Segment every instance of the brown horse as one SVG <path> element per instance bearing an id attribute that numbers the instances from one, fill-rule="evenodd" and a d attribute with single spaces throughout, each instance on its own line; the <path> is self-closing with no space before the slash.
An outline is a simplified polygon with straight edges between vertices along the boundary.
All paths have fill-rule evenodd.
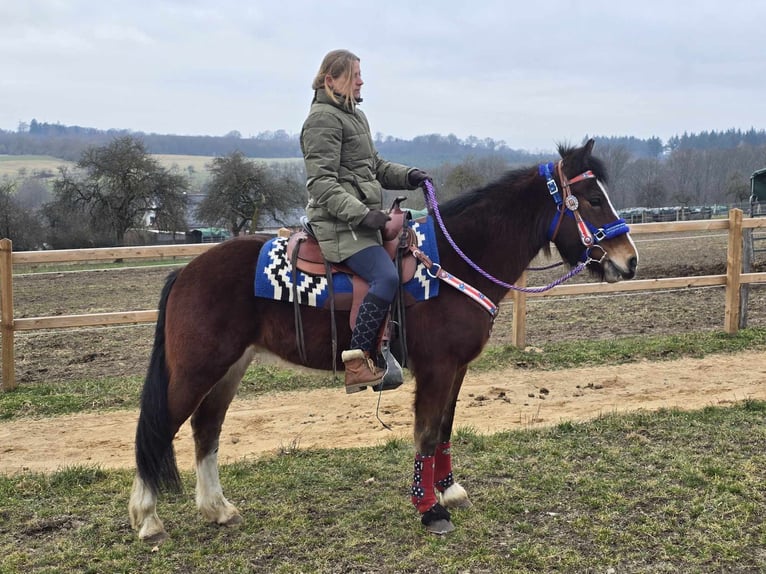
<path id="1" fill-rule="evenodd" d="M 160 488 L 180 486 L 172 441 L 180 426 L 190 417 L 195 441 L 197 507 L 208 521 L 227 526 L 242 521 L 239 512 L 223 495 L 218 472 L 219 435 L 227 410 L 257 347 L 294 363 L 300 363 L 293 304 L 253 296 L 254 266 L 267 237 L 257 235 L 223 242 L 193 260 L 183 270 L 169 277 L 161 295 L 154 347 L 144 387 L 136 438 L 137 472 L 129 505 L 130 519 L 140 538 L 154 543 L 168 536 L 155 509 Z M 623 220 L 619 219 L 607 196 L 604 164 L 592 155 L 593 140 L 578 148 L 560 147 L 561 162 L 512 171 L 483 188 L 466 193 L 440 206 L 431 204 L 431 213 L 444 225 L 436 230 L 441 268 L 477 290 L 496 306 L 539 251 L 548 252 L 552 241 L 566 265 L 585 265 L 595 277 L 611 282 L 634 276 L 639 257 Z M 406 308 L 406 339 L 407 363 L 416 381 L 414 437 L 416 453 L 411 499 L 428 531 L 442 534 L 453 528 L 447 508 L 469 506 L 467 493 L 452 477 L 450 442 L 456 403 L 469 363 L 479 355 L 489 338 L 494 315 L 458 288 L 443 285 L 438 296 Z M 340 356 L 332 357 L 330 313 L 325 309 L 301 307 L 307 366 L 330 370 Z M 337 322 L 338 353 L 347 346 L 351 333 L 344 314 Z"/>

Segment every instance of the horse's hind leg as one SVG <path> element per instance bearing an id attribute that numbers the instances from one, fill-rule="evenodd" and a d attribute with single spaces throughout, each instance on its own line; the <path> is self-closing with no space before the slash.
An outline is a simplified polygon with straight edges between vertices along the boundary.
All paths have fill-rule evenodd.
<path id="1" fill-rule="evenodd" d="M 218 462 L 219 437 L 227 410 L 236 393 L 240 382 L 254 355 L 254 349 L 248 348 L 240 359 L 232 365 L 226 373 L 214 386 L 193 414 L 191 420 L 195 443 L 195 453 L 197 480 L 196 489 L 196 504 L 201 513 L 208 521 L 223 525 L 235 525 L 242 521 L 239 511 L 224 497 L 219 477 Z"/>
<path id="2" fill-rule="evenodd" d="M 131 525 L 139 534 L 141 540 L 151 544 L 157 544 L 167 539 L 168 535 L 164 528 L 163 522 L 159 517 L 156 510 L 157 495 L 137 474 L 134 479 L 129 505 L 129 514 Z"/>

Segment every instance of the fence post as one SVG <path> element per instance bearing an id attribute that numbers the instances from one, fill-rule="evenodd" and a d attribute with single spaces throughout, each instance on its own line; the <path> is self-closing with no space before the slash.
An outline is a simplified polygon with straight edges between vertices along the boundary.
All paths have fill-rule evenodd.
<path id="1" fill-rule="evenodd" d="M 4 391 L 13 390 L 16 386 L 14 364 L 14 323 L 13 300 L 13 278 L 12 245 L 11 239 L 0 239 L 0 339 L 2 366 L 2 384 L 0 388 Z"/>
<path id="2" fill-rule="evenodd" d="M 526 293 L 513 289 L 512 294 L 513 309 L 512 307 L 512 323 L 511 344 L 520 349 L 526 348 Z M 526 287 L 527 273 L 528 272 L 524 271 L 515 284 L 520 287 Z"/>
<path id="3" fill-rule="evenodd" d="M 739 314 L 742 265 L 742 229 L 743 211 L 735 208 L 729 211 L 729 222 L 727 256 L 726 288 L 725 301 L 724 331 L 729 334 L 735 334 L 739 327 Z"/>
<path id="4" fill-rule="evenodd" d="M 742 264 L 742 269 L 743 273 L 750 273 L 754 256 L 753 229 L 742 229 L 742 241 L 743 245 Z M 747 327 L 748 313 L 749 289 L 749 283 L 741 284 L 740 292 L 739 317 L 739 328 L 743 329 Z"/>

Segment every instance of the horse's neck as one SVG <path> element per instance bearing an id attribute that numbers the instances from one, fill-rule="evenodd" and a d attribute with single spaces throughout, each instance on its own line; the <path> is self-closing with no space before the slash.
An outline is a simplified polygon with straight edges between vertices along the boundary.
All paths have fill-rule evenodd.
<path id="1" fill-rule="evenodd" d="M 482 271 L 505 283 L 514 284 L 546 242 L 535 228 L 535 221 L 529 211 L 524 209 L 514 209 L 506 202 L 510 206 L 492 211 L 490 206 L 480 210 L 478 206 L 466 213 L 445 218 L 444 223 L 452 239 L 452 243 L 445 236 L 440 238 L 440 256 L 444 269 L 478 288 L 493 300 L 500 300 L 509 290 L 488 278 Z M 465 260 L 456 252 L 453 243 L 480 269 Z M 489 214 L 483 217 L 478 217 L 471 213 L 475 208 L 475 213 Z"/>

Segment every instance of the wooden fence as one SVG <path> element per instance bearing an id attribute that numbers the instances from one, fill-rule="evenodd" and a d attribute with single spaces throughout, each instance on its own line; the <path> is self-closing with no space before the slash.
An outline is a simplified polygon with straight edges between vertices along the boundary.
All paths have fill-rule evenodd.
<path id="1" fill-rule="evenodd" d="M 602 293 L 661 290 L 713 286 L 725 286 L 725 307 L 723 328 L 726 333 L 735 333 L 739 328 L 741 288 L 752 283 L 766 283 L 766 273 L 742 273 L 744 229 L 766 228 L 766 218 L 744 218 L 741 209 L 731 209 L 728 219 L 638 224 L 631 226 L 631 235 L 677 232 L 727 230 L 728 236 L 726 275 L 717 275 L 638 280 L 610 284 L 600 283 L 560 285 L 546 292 L 529 294 L 513 290 L 508 298 L 513 300 L 512 321 L 512 343 L 519 347 L 525 346 L 526 328 L 526 298 Z M 156 321 L 157 310 L 146 310 L 72 315 L 32 317 L 15 319 L 13 305 L 13 266 L 23 264 L 139 259 L 196 256 L 213 246 L 208 244 L 66 250 L 31 252 L 12 252 L 11 240 L 1 239 L 0 244 L 0 326 L 2 349 L 2 390 L 11 390 L 16 387 L 14 361 L 14 333 L 18 331 L 75 327 L 148 323 Z M 523 285 L 526 280 L 526 273 L 517 284 Z"/>

